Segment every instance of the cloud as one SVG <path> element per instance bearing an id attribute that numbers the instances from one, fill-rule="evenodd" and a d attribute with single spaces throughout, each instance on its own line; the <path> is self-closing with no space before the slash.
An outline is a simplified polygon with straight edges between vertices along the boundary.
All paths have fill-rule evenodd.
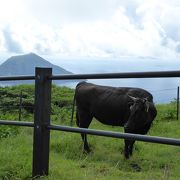
<path id="1" fill-rule="evenodd" d="M 84 56 L 109 57 L 132 56 L 137 56 L 168 57 L 175 58 L 180 56 L 179 43 L 180 45 L 180 25 L 179 21 L 180 15 L 180 4 L 178 0 L 163 0 L 165 1 L 146 0 L 148 1 L 138 0 L 133 1 L 129 0 L 95 0 L 87 1 L 79 0 L 75 1 L 69 0 L 54 0 L 50 1 L 46 0 L 26 0 L 28 1 L 15 0 L 21 2 L 24 6 L 18 6 L 19 13 L 15 12 L 16 17 L 12 21 L 12 16 L 6 16 L 6 24 L 0 17 L 0 50 L 4 48 L 8 51 L 19 52 L 27 52 L 32 51 L 41 54 L 55 54 L 71 56 Z M 9 29 L 4 29 L 3 24 L 6 25 Z"/>
<path id="2" fill-rule="evenodd" d="M 178 44 L 177 44 L 176 48 L 176 52 L 180 53 L 180 43 Z"/>
<path id="3" fill-rule="evenodd" d="M 112 15 L 115 9 L 119 3 L 119 0 L 93 0 L 89 1 L 79 0 L 74 1 L 72 0 L 51 0 L 53 1 L 45 0 L 37 0 L 39 1 L 31 0 L 27 0 L 26 2 L 26 6 L 31 10 L 32 14 L 41 21 L 52 24 L 59 25 L 63 23 L 82 22 L 93 21 L 99 19 L 105 19 Z"/>
<path id="4" fill-rule="evenodd" d="M 21 53 L 22 51 L 21 46 L 18 41 L 18 40 L 16 41 L 13 37 L 13 35 L 8 27 L 5 27 L 7 28 L 2 31 L 2 32 L 4 39 L 4 45 L 7 51 L 14 53 L 14 52 L 17 53 Z"/>

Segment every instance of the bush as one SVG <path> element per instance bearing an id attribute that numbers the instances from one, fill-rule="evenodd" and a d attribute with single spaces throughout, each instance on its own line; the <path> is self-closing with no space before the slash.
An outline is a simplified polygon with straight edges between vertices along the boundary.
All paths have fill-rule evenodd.
<path id="1" fill-rule="evenodd" d="M 19 133 L 18 128 L 19 127 L 5 126 L 0 126 L 0 139 L 3 138 L 5 138 L 15 136 Z"/>
<path id="2" fill-rule="evenodd" d="M 175 120 L 176 118 L 176 110 L 174 109 L 170 109 L 166 110 L 166 112 L 164 114 L 164 115 L 163 119 L 168 120 Z"/>
<path id="3" fill-rule="evenodd" d="M 159 105 L 155 106 L 157 107 L 158 114 L 158 118 L 155 118 L 162 121 L 164 120 L 169 121 L 176 120 L 177 116 L 177 112 L 176 105 L 177 104 L 171 103 L 169 104 L 167 105 L 169 106 L 165 105 Z"/>

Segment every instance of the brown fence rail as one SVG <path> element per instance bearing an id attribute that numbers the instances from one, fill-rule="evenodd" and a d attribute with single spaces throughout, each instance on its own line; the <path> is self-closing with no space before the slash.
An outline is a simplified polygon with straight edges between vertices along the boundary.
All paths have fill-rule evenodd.
<path id="1" fill-rule="evenodd" d="M 151 72 L 139 72 L 121 73 L 99 74 L 87 74 L 65 75 L 60 75 L 52 76 L 52 68 L 36 68 L 35 72 L 35 76 L 27 76 L 5 77 L 0 77 L 0 81 L 28 80 L 35 80 L 35 105 L 34 122 L 22 122 L 16 121 L 0 120 L 0 125 L 10 125 L 30 127 L 34 128 L 33 145 L 33 156 L 32 173 L 32 177 L 35 177 L 43 175 L 48 175 L 49 169 L 49 150 L 50 130 L 54 130 L 71 132 L 78 133 L 84 133 L 93 135 L 111 137 L 116 138 L 120 138 L 134 140 L 163 144 L 171 145 L 180 146 L 180 139 L 169 138 L 148 136 L 142 135 L 123 133 L 108 131 L 96 130 L 90 129 L 76 128 L 67 126 L 63 126 L 51 125 L 50 120 L 51 90 L 52 80 L 61 80 L 84 79 L 101 79 L 124 78 L 149 78 L 180 77 L 180 71 L 173 71 Z"/>

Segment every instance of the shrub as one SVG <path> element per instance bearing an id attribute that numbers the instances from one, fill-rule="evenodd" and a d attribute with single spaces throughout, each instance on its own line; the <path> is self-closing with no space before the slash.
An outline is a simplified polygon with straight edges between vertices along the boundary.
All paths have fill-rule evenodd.
<path id="1" fill-rule="evenodd" d="M 3 138 L 5 138 L 15 136 L 19 133 L 18 128 L 19 127 L 5 126 L 0 126 L 0 139 Z"/>

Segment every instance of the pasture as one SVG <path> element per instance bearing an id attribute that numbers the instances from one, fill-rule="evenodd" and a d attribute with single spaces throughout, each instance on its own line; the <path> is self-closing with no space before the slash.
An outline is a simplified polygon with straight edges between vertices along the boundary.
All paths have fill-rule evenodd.
<path id="1" fill-rule="evenodd" d="M 48 177 L 41 177 L 40 179 L 56 180 L 57 179 L 67 180 L 71 179 L 74 180 L 78 179 L 82 180 L 101 179 L 113 180 L 120 179 L 149 179 L 180 179 L 179 165 L 180 163 L 180 147 L 140 142 L 136 142 L 133 156 L 129 160 L 125 160 L 123 156 L 123 150 L 124 144 L 123 140 L 104 137 L 88 136 L 89 143 L 92 150 L 91 154 L 84 154 L 83 151 L 82 142 L 79 134 L 51 131 L 50 152 L 50 169 Z M 0 126 L 0 179 L 12 179 L 16 180 L 23 179 L 31 179 L 32 167 L 32 154 L 33 132 L 31 128 L 25 128 L 9 126 Z M 23 104 L 33 105 L 33 100 L 34 86 L 28 85 L 22 85 L 13 87 L 0 88 L 1 101 L 0 101 L 3 108 L 0 108 L 0 119 L 7 119 L 18 120 L 18 111 L 17 107 L 19 100 L 17 96 L 22 89 L 23 95 Z M 158 114 L 149 133 L 148 134 L 155 136 L 180 138 L 180 120 L 176 121 L 176 113 L 175 108 L 176 106 L 173 102 L 165 105 L 157 105 Z M 70 124 L 72 101 L 74 92 L 72 89 L 53 86 L 52 95 L 52 105 L 51 120 L 53 124 L 59 124 L 68 125 Z M 89 128 L 124 132 L 122 128 L 118 127 L 105 126 L 95 120 L 93 120 Z M 22 120 L 25 121 L 33 121 L 33 113 L 27 108 L 23 109 Z M 9 108 L 7 107 L 13 104 L 15 108 Z"/>

